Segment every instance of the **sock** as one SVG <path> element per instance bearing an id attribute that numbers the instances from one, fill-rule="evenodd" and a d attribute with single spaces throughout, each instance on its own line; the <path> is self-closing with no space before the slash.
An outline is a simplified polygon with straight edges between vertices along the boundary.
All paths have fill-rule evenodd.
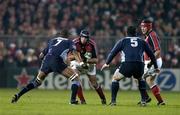
<path id="1" fill-rule="evenodd" d="M 139 80 L 139 89 L 141 97 L 141 101 L 144 102 L 146 102 L 146 99 L 149 98 L 149 97 L 146 91 L 146 82 L 143 80 Z M 148 97 L 147 98 L 147 96 L 148 96 Z"/>
<path id="2" fill-rule="evenodd" d="M 35 80 L 30 83 L 18 93 L 18 97 L 20 97 L 24 94 L 33 89 L 36 88 L 41 85 L 41 81 L 37 79 Z"/>
<path id="3" fill-rule="evenodd" d="M 149 96 L 146 89 L 144 92 L 144 95 L 146 100 L 149 99 Z"/>
<path id="4" fill-rule="evenodd" d="M 106 100 L 105 96 L 100 85 L 96 85 L 98 86 L 94 86 L 95 89 L 101 99 L 102 100 Z"/>
<path id="5" fill-rule="evenodd" d="M 75 102 L 76 101 L 76 97 L 78 90 L 79 84 L 80 86 L 79 81 L 72 81 L 71 92 L 72 90 L 71 95 L 71 102 Z"/>
<path id="6" fill-rule="evenodd" d="M 153 94 L 156 98 L 159 103 L 163 102 L 163 100 L 160 94 L 160 90 L 158 86 L 156 85 L 155 85 L 151 87 L 151 90 Z"/>
<path id="7" fill-rule="evenodd" d="M 79 85 L 77 94 L 81 102 L 85 102 L 85 97 L 84 99 L 82 87 L 83 86 Z"/>
<path id="8" fill-rule="evenodd" d="M 114 81 L 116 80 L 112 81 L 111 92 L 111 102 L 117 103 L 116 102 L 116 98 L 119 88 L 119 81 Z"/>

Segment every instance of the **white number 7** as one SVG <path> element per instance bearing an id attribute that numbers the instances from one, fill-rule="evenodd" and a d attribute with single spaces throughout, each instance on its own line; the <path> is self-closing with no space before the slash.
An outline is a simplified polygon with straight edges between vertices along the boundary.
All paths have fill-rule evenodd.
<path id="1" fill-rule="evenodd" d="M 62 40 L 61 39 L 57 39 L 57 43 L 52 46 L 57 46 Z"/>

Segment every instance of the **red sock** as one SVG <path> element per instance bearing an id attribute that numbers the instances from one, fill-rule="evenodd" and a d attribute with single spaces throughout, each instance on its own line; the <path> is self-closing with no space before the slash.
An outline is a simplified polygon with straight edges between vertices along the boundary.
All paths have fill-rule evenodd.
<path id="1" fill-rule="evenodd" d="M 78 90 L 77 94 L 81 102 L 83 101 L 84 103 L 85 99 L 83 95 L 83 92 L 81 84 L 78 88 Z"/>
<path id="2" fill-rule="evenodd" d="M 95 89 L 101 99 L 105 100 L 106 99 L 101 87 L 99 86 L 96 88 Z"/>
<path id="3" fill-rule="evenodd" d="M 162 102 L 163 102 L 162 98 L 160 94 L 160 90 L 158 86 L 156 85 L 154 85 L 151 89 L 152 92 L 155 97 L 156 97 L 157 101 L 161 103 Z"/>

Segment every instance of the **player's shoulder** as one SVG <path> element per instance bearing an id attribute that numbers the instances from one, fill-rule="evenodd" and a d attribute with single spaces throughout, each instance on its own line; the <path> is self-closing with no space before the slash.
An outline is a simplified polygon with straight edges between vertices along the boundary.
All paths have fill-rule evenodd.
<path id="1" fill-rule="evenodd" d="M 136 37 L 126 37 L 122 38 L 122 41 L 126 41 L 132 39 L 136 40 L 140 40 L 141 41 L 143 39 L 138 36 L 134 36 Z"/>
<path id="2" fill-rule="evenodd" d="M 155 31 L 151 31 L 149 34 L 150 37 L 154 38 L 158 38 L 158 36 L 156 32 Z"/>
<path id="3" fill-rule="evenodd" d="M 92 46 L 96 45 L 96 43 L 94 39 L 95 38 L 91 38 L 89 41 L 89 44 L 94 45 Z"/>

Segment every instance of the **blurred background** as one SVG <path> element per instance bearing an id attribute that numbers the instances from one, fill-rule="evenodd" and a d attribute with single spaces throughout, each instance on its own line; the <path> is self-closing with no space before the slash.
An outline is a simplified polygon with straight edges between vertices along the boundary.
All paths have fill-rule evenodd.
<path id="1" fill-rule="evenodd" d="M 163 64 L 163 69 L 157 82 L 160 86 L 161 90 L 167 90 L 180 91 L 180 28 L 180 2 L 177 0 L 0 0 L 0 87 L 22 87 L 28 83 L 36 75 L 41 62 L 38 58 L 39 54 L 47 44 L 47 40 L 49 39 L 63 28 L 68 28 L 72 34 L 71 39 L 78 37 L 81 29 L 88 28 L 90 31 L 91 35 L 97 43 L 99 63 L 97 65 L 98 70 L 104 63 L 106 58 L 113 45 L 121 38 L 125 35 L 125 31 L 128 25 L 134 25 L 138 26 L 141 20 L 145 18 L 149 18 L 154 22 L 153 27 L 159 36 L 162 50 Z M 112 63 L 112 68 L 104 72 L 97 71 L 97 77 L 99 81 L 105 89 L 109 89 L 111 78 L 114 68 L 119 65 L 120 56 L 116 56 Z M 48 76 L 55 76 L 52 78 L 48 78 L 41 88 L 54 89 L 66 89 L 70 86 L 63 84 L 69 81 L 54 73 Z M 122 83 L 128 83 L 127 88 L 124 84 L 125 90 L 136 90 L 135 86 L 132 80 L 126 80 Z M 85 89 L 89 89 L 90 88 L 86 77 L 82 75 L 82 79 Z M 139 33 L 140 37 L 141 33 Z"/>

